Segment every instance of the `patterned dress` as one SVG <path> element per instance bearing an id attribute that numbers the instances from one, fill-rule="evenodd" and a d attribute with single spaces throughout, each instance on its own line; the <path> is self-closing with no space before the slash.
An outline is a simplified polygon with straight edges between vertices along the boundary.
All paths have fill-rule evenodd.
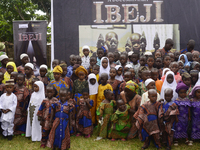
<path id="1" fill-rule="evenodd" d="M 76 122 L 77 131 L 85 135 L 87 135 L 92 134 L 93 130 L 92 118 L 90 110 L 87 105 L 85 101 L 84 103 L 84 99 L 80 99 L 79 104 L 79 111 L 77 115 Z M 89 103 L 92 107 L 93 105 L 93 100 L 91 100 L 90 99 Z"/>
<path id="2" fill-rule="evenodd" d="M 188 134 L 187 132 L 188 126 L 189 110 L 190 106 L 191 108 L 191 104 L 189 100 L 190 99 L 184 98 L 185 99 L 178 98 L 174 101 L 178 107 L 180 115 L 179 113 L 178 118 L 178 123 L 176 123 L 175 128 L 174 138 L 176 139 L 183 138 L 188 138 Z"/>
<path id="3" fill-rule="evenodd" d="M 36 77 L 33 75 L 32 74 L 31 78 L 27 79 L 26 77 L 25 80 L 24 85 L 27 89 L 28 88 L 29 91 L 32 90 L 32 79 Z"/>
<path id="4" fill-rule="evenodd" d="M 136 125 L 139 130 L 139 137 L 141 141 L 145 141 L 144 146 L 142 147 L 146 148 L 149 146 L 150 142 L 150 138 L 152 137 L 154 141 L 155 146 L 158 148 L 162 147 L 161 146 L 159 135 L 160 131 L 159 127 L 161 124 L 161 117 L 162 119 L 164 114 L 163 111 L 162 106 L 160 102 L 156 102 L 152 104 L 150 101 L 148 101 L 142 105 L 134 115 L 134 117 L 136 120 Z"/>
<path id="5" fill-rule="evenodd" d="M 50 72 L 49 70 L 46 76 L 50 79 L 50 82 L 54 80 L 54 75 L 52 69 Z"/>
<path id="6" fill-rule="evenodd" d="M 68 85 L 62 80 L 61 80 L 58 82 L 54 80 L 49 83 L 53 85 L 54 85 L 55 88 L 57 92 L 56 98 L 59 98 L 59 91 L 61 87 L 69 88 L 68 87 Z"/>
<path id="7" fill-rule="evenodd" d="M 116 139 L 126 138 L 128 135 L 129 131 L 131 127 L 131 121 L 129 111 L 130 107 L 127 103 L 126 106 L 126 110 L 123 112 L 122 112 L 118 110 L 112 115 L 111 120 L 111 130 L 109 132 L 109 138 Z"/>
<path id="8" fill-rule="evenodd" d="M 192 123 L 192 127 L 191 138 L 194 139 L 200 139 L 200 114 L 199 116 L 200 108 L 200 101 L 194 98 L 195 99 L 191 99 L 192 103 L 191 101 L 191 114 L 192 118 L 191 116 Z"/>
<path id="9" fill-rule="evenodd" d="M 51 128 L 50 125 L 51 111 L 52 107 L 51 109 L 52 104 L 56 104 L 54 103 L 58 102 L 58 99 L 54 97 L 53 98 L 49 100 L 50 99 L 46 98 L 43 100 L 41 105 L 39 109 L 37 115 L 39 119 L 40 117 L 40 123 L 42 126 L 42 135 L 41 144 L 42 144 L 46 145 L 48 138 L 49 133 Z"/>
<path id="10" fill-rule="evenodd" d="M 71 65 L 67 67 L 67 75 L 66 76 L 70 78 L 73 72 L 73 65 L 72 67 Z"/>
<path id="11" fill-rule="evenodd" d="M 64 80 L 65 82 L 68 86 L 70 91 L 72 92 L 73 85 L 73 81 L 68 77 L 66 77 L 62 78 L 63 82 Z"/>
<path id="12" fill-rule="evenodd" d="M 44 83 L 45 89 L 46 89 L 46 86 L 50 83 L 50 79 L 46 76 L 45 77 L 37 76 L 38 79 Z M 45 91 L 46 91 L 47 90 L 45 90 Z"/>
<path id="13" fill-rule="evenodd" d="M 138 95 L 143 96 L 141 95 L 147 91 L 147 89 L 145 85 L 144 82 L 141 82 L 138 84 L 140 88 L 139 89 Z"/>
<path id="14" fill-rule="evenodd" d="M 18 85 L 16 85 L 13 93 L 17 96 L 17 105 L 15 113 L 14 126 L 14 132 L 15 136 L 17 134 L 25 134 L 26 130 L 27 114 L 27 110 L 30 98 L 29 92 L 27 88 L 23 86 L 22 88 L 19 88 Z"/>
<path id="15" fill-rule="evenodd" d="M 71 119 L 70 122 L 71 120 L 70 125 L 70 135 L 73 136 L 71 135 L 76 135 L 76 125 L 75 110 L 76 103 L 75 99 L 70 99 L 69 98 L 68 103 L 70 106 L 70 111 L 69 115 Z"/>
<path id="16" fill-rule="evenodd" d="M 71 119 L 69 114 L 72 110 L 68 104 L 68 102 L 65 102 L 63 105 L 61 101 L 59 101 L 59 102 L 52 105 L 53 108 L 55 113 L 55 119 L 53 123 L 53 125 L 50 132 L 48 142 L 47 141 L 47 146 L 51 148 L 56 147 L 61 149 L 62 150 L 66 150 L 64 149 L 70 148 L 70 123 Z"/>
<path id="17" fill-rule="evenodd" d="M 120 86 L 121 81 L 120 83 L 120 81 L 115 79 L 114 82 L 112 82 L 109 80 L 106 82 L 108 83 L 112 86 L 114 95 L 114 100 L 116 100 L 118 95 L 120 94 L 119 88 Z"/>
<path id="18" fill-rule="evenodd" d="M 97 136 L 104 138 L 107 138 L 109 129 L 110 129 L 110 124 L 111 114 L 112 116 L 114 109 L 112 108 L 116 106 L 116 102 L 113 100 L 112 99 L 110 103 L 104 103 L 102 102 L 96 112 L 96 113 L 98 116 L 103 118 L 103 124 L 98 123 L 97 129 L 96 132 Z"/>

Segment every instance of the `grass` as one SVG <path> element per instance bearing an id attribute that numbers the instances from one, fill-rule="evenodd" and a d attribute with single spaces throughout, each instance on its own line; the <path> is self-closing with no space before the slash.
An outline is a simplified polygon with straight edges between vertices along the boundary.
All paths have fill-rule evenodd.
<path id="1" fill-rule="evenodd" d="M 95 136 L 92 137 L 87 139 L 83 137 L 71 137 L 71 150 L 140 150 L 143 144 L 138 138 L 133 139 L 128 141 L 122 142 L 124 141 L 117 140 L 113 142 L 112 141 L 108 139 L 104 139 L 99 141 L 95 141 Z M 7 139 L 3 139 L 2 135 L 0 138 L 0 150 L 33 150 L 42 149 L 44 148 L 40 148 L 40 142 L 32 142 L 30 138 L 23 137 L 19 135 L 20 136 L 14 136 L 12 141 L 8 141 Z M 184 140 L 183 140 L 180 142 L 178 147 L 172 147 L 173 150 L 199 150 L 200 148 L 200 143 L 199 141 L 195 141 L 193 144 L 193 146 L 187 146 L 184 142 Z M 151 142 L 151 144 L 148 149 L 149 150 L 153 150 L 157 149 L 155 147 Z M 49 150 L 49 148 L 45 148 L 44 150 Z"/>

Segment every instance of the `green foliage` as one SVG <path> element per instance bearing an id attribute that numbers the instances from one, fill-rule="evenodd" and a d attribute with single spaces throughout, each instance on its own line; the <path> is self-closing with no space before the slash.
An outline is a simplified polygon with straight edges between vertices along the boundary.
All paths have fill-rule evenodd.
<path id="1" fill-rule="evenodd" d="M 39 9 L 43 10 L 47 9 L 48 11 L 46 12 L 50 12 L 50 6 L 51 5 L 50 0 L 5 0 L 1 0 L 0 3 L 0 41 L 4 41 L 13 42 L 13 20 L 47 20 L 49 24 L 50 20 L 50 13 L 49 13 L 46 15 L 40 15 L 34 13 Z M 50 5 L 49 4 L 47 5 L 48 4 L 43 5 L 47 7 L 48 8 L 43 7 L 43 9 L 40 8 L 42 8 L 40 5 L 40 1 L 47 1 L 45 2 L 49 1 Z"/>

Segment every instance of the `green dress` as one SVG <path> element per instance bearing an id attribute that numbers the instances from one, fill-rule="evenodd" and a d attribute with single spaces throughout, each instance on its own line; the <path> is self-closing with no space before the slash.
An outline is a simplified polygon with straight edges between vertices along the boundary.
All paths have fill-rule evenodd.
<path id="1" fill-rule="evenodd" d="M 126 106 L 127 107 L 125 111 L 123 112 L 122 112 L 118 110 L 111 116 L 111 129 L 109 131 L 109 138 L 116 139 L 120 139 L 125 138 L 127 137 L 131 127 L 131 123 L 129 111 L 130 107 L 127 103 Z"/>
<path id="2" fill-rule="evenodd" d="M 99 107 L 96 112 L 96 113 L 98 116 L 103 118 L 103 122 L 102 126 L 100 123 L 98 123 L 96 132 L 94 134 L 98 136 L 103 138 L 107 138 L 109 129 L 110 129 L 110 123 L 111 115 L 112 115 L 114 110 L 113 107 L 116 106 L 116 102 L 113 100 L 112 99 L 110 103 L 103 103 L 102 101 Z"/>

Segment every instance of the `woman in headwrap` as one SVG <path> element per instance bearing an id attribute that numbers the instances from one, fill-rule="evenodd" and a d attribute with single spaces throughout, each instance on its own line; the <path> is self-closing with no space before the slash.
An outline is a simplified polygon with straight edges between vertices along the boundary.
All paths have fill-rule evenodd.
<path id="1" fill-rule="evenodd" d="M 7 80 L 8 81 L 10 78 L 10 74 L 13 72 L 17 72 L 17 70 L 16 66 L 14 62 L 8 62 L 6 65 L 7 70 L 4 75 L 4 80 L 1 82 L 5 84 Z"/>
<path id="2" fill-rule="evenodd" d="M 141 96 L 140 96 L 137 94 L 139 89 L 139 86 L 134 82 L 130 80 L 130 81 L 127 82 L 124 90 L 126 99 L 127 101 L 126 103 L 131 107 L 130 110 L 130 114 L 131 112 L 130 116 L 133 116 L 140 106 L 141 100 Z M 132 127 L 131 128 L 128 135 L 127 139 L 131 139 L 135 137 L 136 137 L 137 133 L 137 129 L 138 130 L 135 124 L 136 122 L 137 121 L 133 118 L 131 118 Z"/>

